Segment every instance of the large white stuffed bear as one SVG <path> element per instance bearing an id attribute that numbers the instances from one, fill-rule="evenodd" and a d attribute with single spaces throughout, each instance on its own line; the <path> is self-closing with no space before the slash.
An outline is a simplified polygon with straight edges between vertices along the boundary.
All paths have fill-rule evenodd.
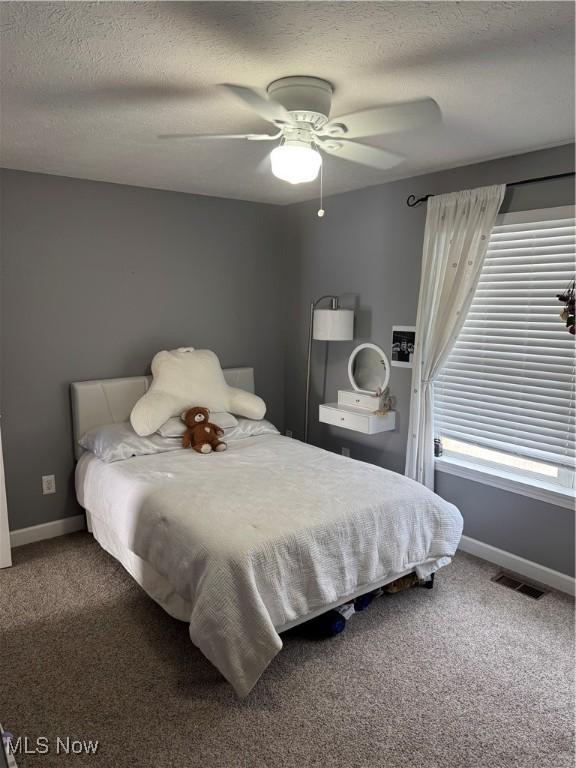
<path id="1" fill-rule="evenodd" d="M 153 380 L 148 391 L 141 397 L 132 410 L 130 419 L 135 432 L 141 436 L 146 436 L 154 433 L 170 418 L 181 414 L 183 410 L 196 406 L 205 407 L 214 412 L 227 412 L 253 419 L 263 419 L 267 407 L 262 399 L 251 393 L 227 385 L 217 356 L 211 350 L 196 350 L 192 348 L 180 348 L 172 351 L 162 351 L 156 354 L 151 365 Z"/>

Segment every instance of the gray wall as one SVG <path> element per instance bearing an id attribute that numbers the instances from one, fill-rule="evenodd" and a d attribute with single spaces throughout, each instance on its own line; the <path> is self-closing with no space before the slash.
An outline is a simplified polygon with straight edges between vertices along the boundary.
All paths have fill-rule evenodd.
<path id="1" fill-rule="evenodd" d="M 574 577 L 574 512 L 569 509 L 548 504 L 538 500 L 441 472 L 436 472 L 436 492 L 460 507 L 465 520 L 465 535 L 567 574 Z"/>
<path id="2" fill-rule="evenodd" d="M 1 312 L 1 411 L 10 524 L 13 530 L 79 513 L 72 487 L 73 459 L 69 396 L 70 381 L 144 374 L 155 351 L 187 345 L 215 349 L 223 366 L 254 365 L 257 390 L 268 403 L 271 420 L 283 427 L 283 355 L 281 345 L 281 257 L 277 224 L 281 209 L 276 207 L 29 173 L 5 170 L 0 171 L 2 197 L 1 222 L 2 283 Z M 41 475 L 56 473 L 57 493 L 53 496 L 41 496 Z"/>
<path id="3" fill-rule="evenodd" d="M 347 387 L 346 362 L 353 345 L 369 340 L 381 345 L 389 355 L 392 324 L 415 324 L 420 275 L 421 255 L 426 206 L 411 210 L 405 203 L 408 194 L 438 193 L 574 170 L 574 155 L 570 145 L 437 173 L 331 197 L 325 200 L 326 217 L 317 219 L 317 202 L 300 203 L 284 210 L 284 242 L 290 267 L 285 304 L 286 384 L 286 427 L 298 435 L 302 434 L 308 308 L 311 299 L 330 292 L 342 297 L 344 305 L 357 308 L 356 339 L 351 343 L 314 343 L 310 441 L 339 453 L 342 446 L 350 448 L 353 456 L 403 473 L 404 467 L 410 392 L 411 369 L 392 368 L 391 390 L 396 399 L 397 430 L 369 437 L 318 423 L 317 404 L 335 399 L 338 388 Z M 438 479 L 438 491 L 460 508 L 465 520 L 465 534 L 561 571 L 574 573 L 574 512 L 445 474 Z M 506 195 L 502 212 L 568 204 L 574 201 L 573 179 L 567 179 L 515 188 Z"/>
<path id="4" fill-rule="evenodd" d="M 73 380 L 143 374 L 156 350 L 182 345 L 205 346 L 217 350 L 224 366 L 255 365 L 258 392 L 266 399 L 272 421 L 302 435 L 308 307 L 312 297 L 333 292 L 357 310 L 356 343 L 370 339 L 390 351 L 391 325 L 415 323 L 425 208 L 407 209 L 406 195 L 442 192 L 572 170 L 572 148 L 561 147 L 342 194 L 326 199 L 326 218 L 318 220 L 315 202 L 281 208 L 0 169 L 2 288 L 0 323 L 1 409 L 11 528 L 20 528 L 78 513 L 72 486 L 73 463 L 68 384 Z M 570 511 L 453 476 L 437 474 L 438 491 L 462 510 L 467 535 L 569 574 L 574 570 L 574 514 Z M 346 445 L 354 456 L 403 473 L 411 370 L 393 368 L 391 382 L 398 418 L 396 431 L 368 437 L 317 423 L 317 403 L 334 399 L 338 388 L 347 386 L 346 361 L 354 343 L 314 344 L 311 441 L 337 452 Z M 518 188 L 507 195 L 503 210 L 518 210 L 572 203 L 574 186 L 571 179 Z M 41 496 L 40 476 L 55 472 L 58 489 L 56 496 Z"/>

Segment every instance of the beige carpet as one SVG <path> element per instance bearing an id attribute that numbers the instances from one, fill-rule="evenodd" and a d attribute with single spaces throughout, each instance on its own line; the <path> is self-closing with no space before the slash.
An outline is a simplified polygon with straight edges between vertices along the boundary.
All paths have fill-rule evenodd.
<path id="1" fill-rule="evenodd" d="M 217 672 L 189 642 L 186 625 L 169 618 L 87 534 L 81 533 L 16 549 L 14 568 L 0 572 L 0 721 L 17 736 L 49 736 L 51 753 L 19 757 L 19 766 L 80 766 L 168 768 L 284 768 L 318 766 L 357 768 L 567 768 L 573 766 L 573 606 L 568 598 L 553 592 L 538 602 L 491 583 L 494 567 L 463 554 L 439 574 L 433 591 L 418 589 L 376 601 L 368 611 L 353 618 L 344 634 L 330 641 L 314 642 L 294 633 L 247 700 L 239 701 Z M 54 754 L 55 736 L 100 740 L 99 751 L 91 756 Z"/>

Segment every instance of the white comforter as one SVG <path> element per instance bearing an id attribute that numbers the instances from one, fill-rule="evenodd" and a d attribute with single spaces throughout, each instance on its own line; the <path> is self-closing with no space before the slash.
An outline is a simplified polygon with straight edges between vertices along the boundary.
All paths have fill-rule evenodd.
<path id="1" fill-rule="evenodd" d="M 422 578 L 448 562 L 458 546 L 463 520 L 455 507 L 412 480 L 373 465 L 351 460 L 279 435 L 267 435 L 230 442 L 227 452 L 204 456 L 185 450 L 106 464 L 92 457 L 81 473 L 78 492 L 80 502 L 96 518 L 106 523 L 126 546 L 168 580 L 178 595 L 191 606 L 190 638 L 242 696 L 246 696 L 283 644 L 277 630 L 323 607 L 337 604 L 364 587 L 416 567 Z"/>

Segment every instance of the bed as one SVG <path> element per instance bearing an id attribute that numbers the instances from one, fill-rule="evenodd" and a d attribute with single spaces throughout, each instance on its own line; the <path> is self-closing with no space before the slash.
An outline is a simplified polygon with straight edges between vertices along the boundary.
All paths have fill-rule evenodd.
<path id="1" fill-rule="evenodd" d="M 203 456 L 187 449 L 106 463 L 80 448 L 77 439 L 91 428 L 128 420 L 132 406 L 150 385 L 147 376 L 72 383 L 77 497 L 86 511 L 88 528 L 96 539 L 170 615 L 189 624 L 190 639 L 219 670 L 240 696 L 246 696 L 282 647 L 280 633 L 413 571 L 423 580 L 450 562 L 462 534 L 462 518 L 456 508 L 420 485 L 400 475 L 372 465 L 346 458 L 280 435 L 273 427 L 260 435 L 229 440 L 227 452 Z M 254 392 L 254 376 L 251 367 L 225 370 L 227 383 Z"/>

